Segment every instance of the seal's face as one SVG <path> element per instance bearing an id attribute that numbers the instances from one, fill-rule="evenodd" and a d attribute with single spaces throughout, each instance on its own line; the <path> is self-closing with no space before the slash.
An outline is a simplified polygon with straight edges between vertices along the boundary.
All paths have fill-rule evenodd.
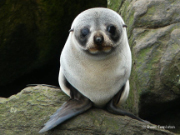
<path id="1" fill-rule="evenodd" d="M 75 31 L 75 35 L 76 39 L 81 47 L 82 47 L 82 49 L 87 51 L 92 54 L 96 54 L 102 52 L 107 53 L 111 52 L 116 45 L 116 41 L 120 38 L 120 33 L 115 25 L 111 24 L 107 24 L 109 25 L 104 25 L 105 28 L 100 30 L 99 29 L 95 30 L 91 30 L 93 29 L 92 26 L 83 26 L 83 27 L 78 30 L 80 31 Z"/>
<path id="2" fill-rule="evenodd" d="M 72 25 L 72 28 L 74 32 L 74 37 L 77 42 L 78 47 L 82 48 L 81 49 L 89 54 L 95 55 L 98 54 L 108 54 L 112 52 L 113 52 L 118 45 L 120 45 L 120 41 L 122 32 L 123 24 L 121 17 L 115 12 L 111 10 L 108 10 L 107 14 L 105 9 L 105 11 L 100 9 L 98 10 L 90 9 L 83 12 L 77 16 Z"/>

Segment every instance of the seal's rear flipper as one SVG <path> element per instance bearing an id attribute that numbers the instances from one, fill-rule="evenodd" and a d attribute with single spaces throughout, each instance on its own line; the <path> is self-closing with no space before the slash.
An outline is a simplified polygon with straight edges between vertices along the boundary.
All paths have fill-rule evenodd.
<path id="1" fill-rule="evenodd" d="M 38 132 L 41 133 L 45 132 L 53 128 L 59 124 L 60 124 L 65 121 L 71 118 L 72 117 L 84 112 L 90 108 L 91 108 L 92 104 L 92 102 L 88 99 L 84 97 L 79 100 L 75 99 L 71 99 L 63 104 L 50 118 L 50 119 L 47 123 L 43 124 L 46 125 Z"/>
<path id="2" fill-rule="evenodd" d="M 136 119 L 143 122 L 147 123 L 151 123 L 149 122 L 144 120 L 138 117 L 133 114 L 122 109 L 117 107 L 113 104 L 113 100 L 112 100 L 107 104 L 106 108 L 108 112 L 109 111 L 111 113 L 125 116 L 128 116 L 134 119 Z"/>
<path id="3" fill-rule="evenodd" d="M 106 106 L 106 110 L 110 112 L 110 113 L 126 116 L 128 116 L 134 119 L 137 119 L 138 120 L 149 124 L 150 122 L 144 120 L 138 117 L 133 114 L 122 109 L 117 107 L 118 104 L 121 104 L 118 102 L 120 102 L 124 92 L 125 92 L 126 89 L 127 91 L 126 87 L 127 89 L 126 83 L 121 89 Z"/>

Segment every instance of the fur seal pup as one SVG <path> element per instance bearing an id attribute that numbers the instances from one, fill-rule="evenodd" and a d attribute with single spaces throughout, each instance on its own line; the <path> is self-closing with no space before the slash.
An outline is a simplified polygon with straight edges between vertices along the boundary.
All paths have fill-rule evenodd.
<path id="1" fill-rule="evenodd" d="M 68 38 L 64 47 L 61 54 L 60 60 L 60 64 L 59 83 L 62 90 L 69 96 L 70 96 L 70 100 L 66 102 L 51 116 L 49 121 L 45 124 L 44 128 L 40 130 L 40 133 L 47 131 L 53 128 L 59 124 L 70 118 L 79 114 L 89 109 L 93 106 L 104 108 L 110 112 L 116 114 L 122 115 L 126 115 L 132 118 L 145 122 L 147 122 L 139 118 L 134 115 L 117 107 L 120 105 L 127 99 L 129 92 L 129 78 L 131 70 L 131 65 L 132 63 L 130 47 L 129 47 L 126 29 L 126 25 L 120 15 L 114 11 L 106 8 L 93 8 L 85 11 L 79 14 L 75 19 L 72 24 Z"/>

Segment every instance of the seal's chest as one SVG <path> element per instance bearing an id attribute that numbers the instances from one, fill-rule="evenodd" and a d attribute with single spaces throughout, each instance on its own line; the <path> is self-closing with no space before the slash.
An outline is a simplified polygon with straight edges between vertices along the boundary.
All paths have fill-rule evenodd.
<path id="1" fill-rule="evenodd" d="M 81 68 L 80 72 L 75 71 L 69 76 L 67 76 L 65 75 L 68 81 L 82 94 L 91 100 L 95 105 L 100 106 L 107 103 L 119 90 L 120 88 L 126 80 L 124 80 L 125 70 L 123 67 L 121 69 L 118 65 L 116 68 L 114 67 L 109 68 L 107 67 L 98 66 L 88 65 L 88 67 L 82 67 Z M 78 68 L 74 68 L 79 70 L 80 68 L 81 67 Z M 71 72 L 73 70 L 72 68 Z"/>

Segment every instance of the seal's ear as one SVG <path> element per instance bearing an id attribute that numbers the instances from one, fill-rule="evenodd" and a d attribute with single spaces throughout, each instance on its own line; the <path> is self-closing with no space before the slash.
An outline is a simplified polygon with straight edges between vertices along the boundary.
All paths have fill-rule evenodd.
<path id="1" fill-rule="evenodd" d="M 127 28 L 127 25 L 126 24 L 122 24 L 124 25 L 122 26 Z"/>
<path id="2" fill-rule="evenodd" d="M 71 32 L 75 30 L 73 28 L 68 31 Z"/>

